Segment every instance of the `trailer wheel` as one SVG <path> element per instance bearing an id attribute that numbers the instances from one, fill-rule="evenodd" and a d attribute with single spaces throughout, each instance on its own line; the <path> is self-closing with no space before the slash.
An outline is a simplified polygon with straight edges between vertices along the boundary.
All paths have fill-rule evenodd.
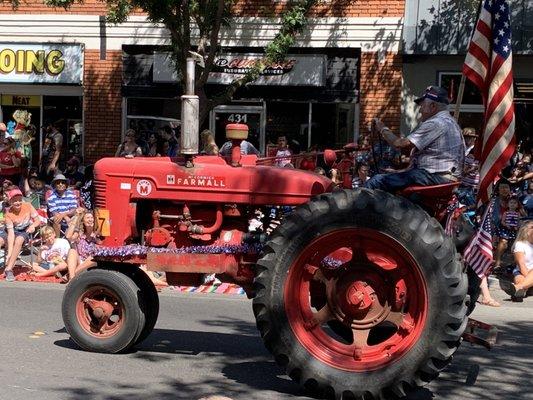
<path id="1" fill-rule="evenodd" d="M 354 191 L 342 191 L 323 195 L 296 209 L 275 232 L 265 247 L 257 266 L 253 307 L 257 325 L 266 346 L 279 364 L 286 367 L 289 376 L 318 395 L 337 398 L 379 398 L 391 395 L 400 396 L 432 380 L 450 361 L 459 344 L 467 322 L 466 311 L 467 280 L 452 241 L 444 235 L 442 227 L 422 210 L 408 201 L 383 192 L 362 189 Z"/>
<path id="2" fill-rule="evenodd" d="M 143 270 L 137 268 L 130 273 L 129 271 L 128 274 L 135 283 L 139 289 L 144 302 L 145 318 L 145 322 L 140 332 L 138 338 L 134 341 L 134 345 L 140 343 L 146 339 L 152 331 L 157 321 L 159 312 L 159 299 L 157 290 L 151 280 Z"/>
<path id="3" fill-rule="evenodd" d="M 124 274 L 116 271 L 99 269 L 93 269 L 78 275 L 67 285 L 62 302 L 62 314 L 65 327 L 74 342 L 83 349 L 89 351 L 107 353 L 118 353 L 131 347 L 139 336 L 140 328 L 146 324 L 143 309 L 144 301 L 140 295 L 140 290 L 132 279 Z"/>

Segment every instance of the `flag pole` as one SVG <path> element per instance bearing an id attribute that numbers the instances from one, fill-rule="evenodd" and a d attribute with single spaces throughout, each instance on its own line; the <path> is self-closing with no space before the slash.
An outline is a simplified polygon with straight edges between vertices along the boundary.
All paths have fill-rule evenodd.
<path id="1" fill-rule="evenodd" d="M 460 114 L 460 108 L 462 103 L 466 81 L 466 76 L 463 71 L 461 78 L 460 84 L 458 90 L 457 98 L 455 106 L 454 115 L 454 119 L 458 122 Z M 474 25 L 470 38 L 470 41 L 467 43 L 470 43 L 474 35 L 481 11 L 483 4 L 484 0 L 481 0 L 478 5 L 478 8 Z M 467 52 L 468 54 L 468 49 Z"/>
<path id="2" fill-rule="evenodd" d="M 461 108 L 463 98 L 464 90 L 466 82 L 466 77 L 464 73 L 463 73 L 461 77 L 460 85 L 459 85 L 456 103 L 455 106 L 454 114 L 454 118 L 458 123 L 460 112 L 460 106 Z"/>

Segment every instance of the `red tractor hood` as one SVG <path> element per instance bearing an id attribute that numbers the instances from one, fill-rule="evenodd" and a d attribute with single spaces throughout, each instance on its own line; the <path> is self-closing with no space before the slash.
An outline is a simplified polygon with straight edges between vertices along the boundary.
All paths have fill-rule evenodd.
<path id="1" fill-rule="evenodd" d="M 214 156 L 199 156 L 194 159 L 194 166 L 189 168 L 166 157 L 142 158 L 127 159 L 123 158 L 104 158 L 95 164 L 95 185 L 97 193 L 97 202 L 101 204 L 105 197 L 105 203 L 112 201 L 115 194 L 121 197 L 129 192 L 129 199 L 164 199 L 178 201 L 221 203 L 239 203 L 255 205 L 297 205 L 306 202 L 313 196 L 332 190 L 332 182 L 323 176 L 301 170 L 254 165 L 255 157 L 248 160 L 249 165 L 234 167 L 227 164 L 222 158 Z"/>

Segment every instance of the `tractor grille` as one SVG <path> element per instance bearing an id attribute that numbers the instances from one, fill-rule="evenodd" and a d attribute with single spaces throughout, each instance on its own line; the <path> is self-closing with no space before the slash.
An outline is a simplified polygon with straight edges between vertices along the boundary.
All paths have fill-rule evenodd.
<path id="1" fill-rule="evenodd" d="M 106 192 L 106 181 L 98 180 L 94 179 L 95 199 L 95 206 L 98 208 L 106 208 L 105 194 Z"/>

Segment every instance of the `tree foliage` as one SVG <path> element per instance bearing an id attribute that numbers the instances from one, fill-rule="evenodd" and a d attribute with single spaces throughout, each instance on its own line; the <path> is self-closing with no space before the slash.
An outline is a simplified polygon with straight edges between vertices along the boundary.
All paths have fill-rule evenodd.
<path id="1" fill-rule="evenodd" d="M 273 40 L 266 46 L 264 57 L 256 61 L 247 74 L 233 82 L 218 96 L 208 99 L 204 88 L 220 47 L 220 32 L 222 27 L 229 25 L 235 0 L 100 0 L 105 3 L 108 11 L 106 18 L 108 22 L 116 24 L 125 22 L 133 10 L 141 10 L 145 12 L 149 21 L 155 24 L 163 24 L 170 34 L 170 48 L 178 76 L 184 77 L 186 70 L 186 60 L 190 55 L 190 50 L 197 53 L 204 59 L 204 67 L 197 70 L 196 91 L 200 98 L 201 122 L 206 118 L 210 109 L 231 99 L 239 88 L 255 80 L 269 65 L 282 61 L 295 41 L 296 37 L 306 28 L 308 11 L 323 0 L 288 0 L 286 10 L 281 17 L 281 27 Z M 43 0 L 48 6 L 61 7 L 67 9 L 75 3 L 83 3 L 83 0 Z M 13 5 L 18 5 L 19 0 L 12 0 Z M 192 31 L 198 37 L 193 39 Z"/>

